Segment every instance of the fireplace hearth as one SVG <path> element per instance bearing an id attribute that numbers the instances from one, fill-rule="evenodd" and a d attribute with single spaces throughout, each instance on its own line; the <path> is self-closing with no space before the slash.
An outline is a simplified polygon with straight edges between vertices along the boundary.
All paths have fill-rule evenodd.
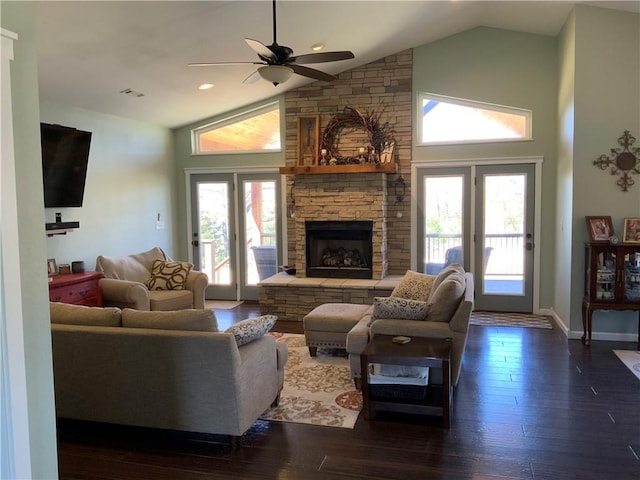
<path id="1" fill-rule="evenodd" d="M 306 221 L 305 225 L 306 243 L 306 277 L 373 279 L 372 258 L 372 243 L 373 221 Z"/>

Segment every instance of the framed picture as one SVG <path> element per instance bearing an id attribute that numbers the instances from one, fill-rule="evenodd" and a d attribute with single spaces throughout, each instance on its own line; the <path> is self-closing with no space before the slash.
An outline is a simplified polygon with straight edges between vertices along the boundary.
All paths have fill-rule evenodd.
<path id="1" fill-rule="evenodd" d="M 56 275 L 58 272 L 57 263 L 56 265 L 56 260 L 52 258 L 47 260 L 47 264 L 48 272 L 49 275 Z"/>
<path id="2" fill-rule="evenodd" d="M 610 216 L 588 216 L 586 217 L 587 228 L 591 242 L 608 242 L 610 238 L 614 233 L 611 218 Z"/>
<path id="3" fill-rule="evenodd" d="M 624 222 L 623 243 L 631 243 L 640 244 L 640 218 L 625 218 Z"/>
<path id="4" fill-rule="evenodd" d="M 317 165 L 318 152 L 320 137 L 320 115 L 311 115 L 309 116 L 299 116 L 297 120 L 297 160 L 299 166 L 310 166 Z"/>

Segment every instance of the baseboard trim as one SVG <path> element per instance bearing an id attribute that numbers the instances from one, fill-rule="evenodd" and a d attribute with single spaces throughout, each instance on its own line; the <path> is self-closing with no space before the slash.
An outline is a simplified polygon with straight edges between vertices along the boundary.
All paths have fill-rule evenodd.
<path id="1" fill-rule="evenodd" d="M 556 312 L 551 307 L 546 309 L 540 309 L 538 314 L 549 316 L 551 317 L 558 328 L 563 332 L 565 336 L 568 336 L 569 329 L 568 328 Z"/>
<path id="2" fill-rule="evenodd" d="M 581 339 L 583 335 L 583 330 L 570 330 L 569 328 L 557 313 L 551 308 L 546 309 L 540 309 L 539 313 L 542 315 L 546 315 L 551 317 L 559 328 L 568 339 Z M 633 333 L 623 333 L 601 332 L 592 331 L 592 340 L 630 342 L 637 342 L 637 334 Z"/>

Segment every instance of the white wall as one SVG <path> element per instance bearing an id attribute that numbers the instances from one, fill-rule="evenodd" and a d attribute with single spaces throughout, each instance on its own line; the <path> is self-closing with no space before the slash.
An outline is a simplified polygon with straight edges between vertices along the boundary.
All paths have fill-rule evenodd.
<path id="1" fill-rule="evenodd" d="M 582 328 L 581 308 L 584 280 L 584 242 L 588 239 L 584 217 L 588 215 L 611 215 L 616 233 L 622 233 L 623 217 L 640 217 L 640 176 L 634 175 L 635 184 L 625 193 L 615 184 L 616 178 L 594 166 L 593 162 L 602 154 L 609 154 L 611 147 L 618 147 L 617 140 L 624 130 L 629 130 L 636 138 L 640 137 L 640 15 L 589 6 L 578 5 L 575 10 L 575 129 L 573 159 L 573 215 L 571 313 L 571 329 L 580 332 Z M 594 338 L 609 338 L 606 333 L 628 334 L 629 339 L 637 338 L 637 313 L 597 311 L 593 317 Z"/>
<path id="2" fill-rule="evenodd" d="M 554 308 L 565 329 L 568 330 L 571 316 L 571 281 L 573 220 L 573 196 L 574 116 L 575 54 L 575 15 L 573 11 L 564 26 L 559 39 L 559 51 L 558 132 L 557 197 L 555 235 L 555 243 L 556 255 Z"/>
<path id="3" fill-rule="evenodd" d="M 63 221 L 80 221 L 80 228 L 70 233 L 46 238 L 47 258 L 55 258 L 58 264 L 81 260 L 85 262 L 85 270 L 94 269 L 97 255 L 122 255 L 144 251 L 158 245 L 173 257 L 176 236 L 174 220 L 175 216 L 175 189 L 176 179 L 174 174 L 172 136 L 168 129 L 132 120 L 45 102 L 41 102 L 41 122 L 54 123 L 93 132 L 92 138 L 83 206 L 79 208 L 53 208 L 45 210 L 46 222 L 55 222 L 55 212 L 61 212 Z M 156 218 L 159 213 L 166 226 L 161 230 L 156 230 Z"/>
<path id="4" fill-rule="evenodd" d="M 29 2 L 2 2 L 2 27 L 17 33 L 18 39 L 14 44 L 15 58 L 11 66 L 12 101 L 15 159 L 15 184 L 17 204 L 17 227 L 18 245 L 11 245 L 11 251 L 19 251 L 19 266 L 21 298 L 12 298 L 8 301 L 21 303 L 22 317 L 9 316 L 6 322 L 22 322 L 23 345 L 12 345 L 14 351 L 21 350 L 24 357 L 26 382 L 26 404 L 11 406 L 17 409 L 26 409 L 28 413 L 28 438 L 30 447 L 31 479 L 57 479 L 57 461 L 50 325 L 48 306 L 45 242 L 43 228 L 44 219 L 41 168 L 40 164 L 37 65 L 35 51 L 35 33 L 33 17 L 33 4 Z M 4 278 L 3 282 L 16 282 L 16 278 Z M 2 108 L 9 108 L 3 103 Z"/>

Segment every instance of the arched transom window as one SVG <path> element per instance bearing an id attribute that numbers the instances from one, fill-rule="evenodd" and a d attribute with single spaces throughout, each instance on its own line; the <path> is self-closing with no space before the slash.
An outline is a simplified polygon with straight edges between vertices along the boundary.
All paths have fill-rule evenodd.
<path id="1" fill-rule="evenodd" d="M 496 142 L 502 142 L 532 139 L 532 114 L 531 110 L 524 109 L 426 93 L 420 93 L 418 97 L 417 133 L 418 145 Z"/>
<path id="2" fill-rule="evenodd" d="M 279 151 L 281 147 L 280 120 L 280 110 L 278 101 L 239 114 L 231 116 L 192 130 L 192 149 L 194 154 L 207 154 L 240 153 L 270 151 Z"/>

